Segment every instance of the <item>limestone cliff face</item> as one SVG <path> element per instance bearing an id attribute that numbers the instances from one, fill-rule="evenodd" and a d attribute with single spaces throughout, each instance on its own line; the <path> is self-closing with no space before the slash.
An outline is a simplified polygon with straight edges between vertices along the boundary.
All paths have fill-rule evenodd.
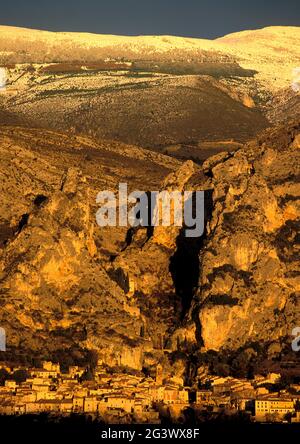
<path id="1" fill-rule="evenodd" d="M 120 241 L 114 245 L 121 245 L 113 255 L 104 256 L 103 249 L 110 237 L 117 236 L 115 228 L 106 228 L 104 240 L 100 228 L 95 226 L 95 212 L 91 205 L 95 186 L 92 166 L 89 177 L 73 165 L 64 172 L 56 163 L 53 177 L 48 164 L 42 181 L 37 166 L 32 175 L 30 165 L 35 165 L 31 151 L 22 151 L 18 164 L 13 165 L 13 177 L 21 178 L 13 182 L 6 170 L 10 171 L 9 150 L 5 151 L 7 163 L 2 161 L 1 184 L 5 197 L 3 201 L 0 252 L 0 325 L 6 329 L 10 348 L 33 351 L 48 358 L 58 350 L 75 351 L 95 349 L 103 361 L 112 366 L 124 366 L 138 369 L 155 364 L 164 358 L 163 350 L 182 351 L 235 350 L 256 342 L 280 347 L 294 327 L 300 325 L 299 281 L 299 170 L 300 160 L 299 141 L 300 125 L 292 125 L 287 128 L 270 129 L 257 140 L 232 153 L 222 153 L 209 159 L 200 167 L 189 161 L 167 176 L 160 190 L 205 190 L 205 210 L 206 232 L 200 239 L 185 238 L 180 227 L 162 227 L 129 229 L 125 243 Z M 25 179 L 29 192 L 19 195 Z"/>
<path id="2" fill-rule="evenodd" d="M 249 144 L 232 155 L 217 156 L 209 159 L 203 165 L 204 172 L 211 178 L 213 209 L 207 228 L 207 238 L 200 256 L 199 290 L 195 296 L 192 309 L 201 330 L 201 342 L 204 350 L 236 349 L 248 343 L 260 342 L 265 343 L 280 342 L 281 338 L 290 336 L 293 327 L 300 324 L 300 301 L 299 297 L 300 283 L 299 264 L 300 172 L 299 125 L 293 125 L 288 129 L 270 130 L 256 142 Z"/>
<path id="3" fill-rule="evenodd" d="M 181 296 L 177 293 L 171 266 L 172 259 L 177 249 L 177 240 L 180 234 L 180 227 L 176 226 L 167 227 L 157 226 L 150 230 L 141 227 L 133 231 L 127 246 L 116 258 L 111 265 L 110 272 L 124 289 L 127 295 L 140 309 L 145 321 L 145 333 L 151 337 L 154 348 L 160 349 L 166 346 L 171 332 L 175 329 L 180 320 L 182 309 Z M 174 191 L 183 191 L 190 181 L 201 174 L 200 170 L 191 160 L 181 166 L 175 173 L 171 173 L 162 183 L 161 190 Z M 164 204 L 159 202 L 153 211 L 159 211 Z M 170 220 L 172 220 L 172 205 Z"/>
<path id="4" fill-rule="evenodd" d="M 11 127 L 0 127 L 0 303 L 0 326 L 6 328 L 8 357 L 32 356 L 49 358 L 63 356 L 64 361 L 71 355 L 75 363 L 89 350 L 96 350 L 103 361 L 112 366 L 118 365 L 141 369 L 144 352 L 153 348 L 152 341 L 145 328 L 146 318 L 136 303 L 109 272 L 112 254 L 120 253 L 125 244 L 126 228 L 110 227 L 101 228 L 96 225 L 96 196 L 99 191 L 107 189 L 116 191 L 120 182 L 127 182 L 129 189 L 154 189 L 169 172 L 176 169 L 180 163 L 165 156 L 149 152 L 136 147 L 122 145 L 112 142 L 96 142 L 92 139 L 67 135 L 49 131 Z M 146 171 L 147 177 L 146 181 L 141 175 Z"/>
<path id="5" fill-rule="evenodd" d="M 2 254 L 0 266 L 1 288 L 1 301 L 0 324 L 6 329 L 9 347 L 22 348 L 48 354 L 58 349 L 71 348 L 96 349 L 105 361 L 110 360 L 110 354 L 115 355 L 115 365 L 127 365 L 137 369 L 141 368 L 141 352 L 143 348 L 143 341 L 139 339 L 142 320 L 138 310 L 130 310 L 130 304 L 121 288 L 112 281 L 100 263 L 94 239 L 94 225 L 90 222 L 89 191 L 85 179 L 77 168 L 70 168 L 62 179 L 60 190 L 56 191 L 37 205 L 24 221 L 17 234 L 9 243 Z M 131 346 L 131 356 L 126 347 L 127 341 Z"/>
<path id="6" fill-rule="evenodd" d="M 299 138 L 299 126 L 293 125 L 286 129 L 269 130 L 258 140 L 250 143 L 234 153 L 223 153 L 210 158 L 199 169 L 189 160 L 176 173 L 169 176 L 162 185 L 165 190 L 206 190 L 206 232 L 201 239 L 185 239 L 177 227 L 157 227 L 148 239 L 144 229 L 136 231 L 127 247 L 113 262 L 114 269 L 127 277 L 128 286 L 127 291 L 141 308 L 141 312 L 148 315 L 146 324 L 152 338 L 162 338 L 162 345 L 173 350 L 181 349 L 222 350 L 236 350 L 251 343 L 271 344 L 279 342 L 290 335 L 294 326 L 300 325 L 299 294 L 299 233 L 300 202 L 299 167 L 300 163 Z"/>

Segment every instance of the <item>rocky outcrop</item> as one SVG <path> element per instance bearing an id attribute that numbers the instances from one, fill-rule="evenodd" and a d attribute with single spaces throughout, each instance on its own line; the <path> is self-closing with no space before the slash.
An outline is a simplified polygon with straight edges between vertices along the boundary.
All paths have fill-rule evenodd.
<path id="1" fill-rule="evenodd" d="M 201 168 L 196 168 L 192 162 L 185 163 L 176 174 L 170 175 L 163 185 L 165 189 L 194 190 L 206 190 L 206 231 L 200 239 L 186 239 L 178 229 L 161 227 L 156 228 L 149 239 L 145 238 L 142 244 L 140 231 L 134 236 L 131 243 L 115 261 L 114 266 L 119 267 L 133 280 L 139 306 L 147 303 L 153 316 L 151 320 L 151 336 L 155 337 L 159 323 L 154 320 L 159 317 L 164 328 L 160 333 L 165 337 L 164 345 L 171 350 L 234 351 L 254 343 L 266 344 L 271 347 L 287 345 L 293 328 L 300 324 L 299 295 L 299 244 L 298 233 L 300 204 L 299 167 L 299 124 L 266 131 L 260 138 L 234 153 L 222 153 L 208 159 Z M 172 294 L 171 302 L 176 304 L 171 317 L 164 317 L 161 312 L 165 294 Z"/>
<path id="2" fill-rule="evenodd" d="M 139 227 L 128 230 L 126 240 L 115 254 L 108 257 L 103 254 L 102 231 L 95 227 L 90 194 L 94 190 L 93 180 L 74 166 L 59 176 L 57 165 L 50 186 L 40 183 L 39 193 L 30 207 L 23 198 L 18 221 L 11 233 L 5 232 L 5 240 L 0 251 L 1 308 L 0 325 L 6 329 L 10 347 L 34 352 L 47 357 L 60 350 L 79 353 L 83 350 L 96 350 L 103 361 L 110 365 L 140 369 L 166 360 L 165 352 L 185 351 L 185 364 L 189 353 L 215 351 L 234 352 L 255 343 L 266 344 L 270 350 L 281 350 L 293 328 L 300 324 L 299 295 L 299 168 L 300 162 L 299 139 L 300 126 L 295 124 L 288 127 L 269 130 L 259 138 L 233 153 L 222 153 L 210 158 L 200 167 L 189 161 L 167 176 L 160 190 L 205 190 L 205 233 L 199 238 L 186 238 L 181 227 Z M 9 193 L 3 205 L 6 220 L 10 218 Z M 29 160 L 22 157 L 22 177 L 27 177 Z M 9 191 L 15 196 L 20 188 L 19 183 Z M 175 370 L 164 363 L 170 374 L 177 374 Z M 19 174 L 20 165 L 16 165 L 14 174 Z M 107 228 L 114 237 L 115 228 Z"/>
<path id="3" fill-rule="evenodd" d="M 300 196 L 299 174 L 300 154 L 298 144 L 300 125 L 292 125 L 287 130 L 282 128 L 269 131 L 256 142 L 251 143 L 232 155 L 208 159 L 203 166 L 204 172 L 210 176 L 213 189 L 213 211 L 207 227 L 207 238 L 201 254 L 201 264 L 199 288 L 194 300 L 193 313 L 199 321 L 201 332 L 201 344 L 204 350 L 237 349 L 254 342 L 267 343 L 278 342 L 291 335 L 292 328 L 300 324 L 299 289 L 300 282 L 299 267 L 299 240 Z"/>
<path id="4" fill-rule="evenodd" d="M 69 169 L 62 182 L 61 189 L 53 194 L 38 208 L 29 215 L 26 222 L 16 237 L 9 244 L 2 255 L 1 266 L 1 325 L 6 328 L 9 346 L 20 347 L 33 350 L 44 350 L 45 354 L 66 347 L 78 347 L 98 350 L 100 352 L 110 345 L 111 350 L 132 341 L 132 350 L 137 346 L 141 354 L 140 328 L 142 321 L 138 312 L 132 314 L 126 306 L 127 299 L 124 293 L 109 277 L 97 259 L 97 250 L 94 240 L 94 226 L 90 223 L 88 190 L 85 179 L 77 169 Z M 131 366 L 140 368 L 139 360 L 134 358 Z M 121 357 L 121 363 L 130 361 L 129 357 Z"/>
<path id="5" fill-rule="evenodd" d="M 3 128 L 0 137 L 1 162 L 0 167 L 1 210 L 0 229 L 0 324 L 6 331 L 9 357 L 27 356 L 30 362 L 30 356 L 50 358 L 54 356 L 66 361 L 71 355 L 75 362 L 80 360 L 87 350 L 96 350 L 104 363 L 141 369 L 143 354 L 152 344 L 143 332 L 144 320 L 139 309 L 116 282 L 107 274 L 106 265 L 110 257 L 110 251 L 123 245 L 126 232 L 112 228 L 110 233 L 96 225 L 95 197 L 100 188 L 113 188 L 106 162 L 112 166 L 111 158 L 123 159 L 122 175 L 129 168 L 136 183 L 128 184 L 137 188 L 138 172 L 144 161 L 151 168 L 152 160 L 156 162 L 152 178 L 149 170 L 150 183 L 155 186 L 154 176 L 164 176 L 165 161 L 171 166 L 179 163 L 164 156 L 146 153 L 135 147 L 127 146 L 125 151 L 116 144 L 96 145 L 86 139 L 74 139 L 54 133 L 16 128 Z M 83 162 L 86 175 L 80 169 Z M 71 141 L 74 149 L 68 149 Z M 119 178 L 116 170 L 114 180 Z M 84 159 L 88 152 L 89 160 Z M 132 155 L 136 159 L 131 162 Z"/>
<path id="6" fill-rule="evenodd" d="M 145 333 L 152 338 L 154 348 L 161 349 L 168 347 L 168 340 L 172 331 L 180 321 L 182 312 L 182 303 L 181 296 L 176 290 L 174 271 L 172 267 L 172 258 L 176 253 L 178 246 L 177 242 L 180 235 L 180 227 L 176 226 L 167 227 L 161 226 L 156 226 L 152 229 L 140 227 L 132 230 L 129 242 L 125 249 L 116 257 L 110 267 L 110 274 L 122 285 L 125 292 L 140 308 L 145 320 Z M 182 165 L 175 173 L 171 173 L 162 184 L 161 190 L 170 191 L 182 191 L 188 188 L 189 181 L 196 180 L 200 186 L 201 171 L 191 160 Z M 159 202 L 153 211 L 159 211 L 164 204 Z"/>

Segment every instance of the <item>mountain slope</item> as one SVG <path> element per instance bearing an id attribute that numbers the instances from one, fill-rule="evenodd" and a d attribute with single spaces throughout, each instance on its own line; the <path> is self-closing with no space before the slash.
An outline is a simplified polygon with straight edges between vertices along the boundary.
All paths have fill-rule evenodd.
<path id="1" fill-rule="evenodd" d="M 273 122 L 280 123 L 285 116 L 296 115 L 299 93 L 291 87 L 294 68 L 300 65 L 300 36 L 298 27 L 273 27 L 232 34 L 213 41 L 169 36 L 141 36 L 133 37 L 70 33 L 61 33 L 6 27 L 0 27 L 0 59 L 7 72 L 7 87 L 0 91 L 0 112 L 6 111 L 11 123 L 76 132 L 138 145 L 156 151 L 165 152 L 177 158 L 191 158 L 201 163 L 208 155 L 223 151 L 227 151 L 250 139 Z"/>
<path id="2" fill-rule="evenodd" d="M 15 63 L 19 57 L 19 62 L 43 62 L 76 60 L 89 61 L 103 60 L 108 57 L 113 59 L 142 60 L 186 60 L 193 57 L 206 61 L 219 60 L 223 63 L 236 62 L 255 69 L 259 72 L 259 78 L 270 88 L 277 89 L 288 85 L 291 75 L 291 69 L 300 65 L 300 27 L 269 27 L 257 30 L 234 33 L 215 40 L 211 40 L 166 36 L 141 36 L 133 37 L 91 34 L 83 33 L 59 33 L 4 26 L 0 26 L 0 53 L 6 62 Z M 269 70 L 273 64 L 273 73 Z M 272 79 L 272 84 L 267 85 Z"/>
<path id="3" fill-rule="evenodd" d="M 123 365 L 137 369 L 154 365 L 159 360 L 167 361 L 173 352 L 185 352 L 188 362 L 191 353 L 204 354 L 217 350 L 228 357 L 243 350 L 277 350 L 277 354 L 290 347 L 290 335 L 293 327 L 299 325 L 299 238 L 298 234 L 300 193 L 299 186 L 299 123 L 267 131 L 257 140 L 232 153 L 222 153 L 207 160 L 201 169 L 189 160 L 174 171 L 166 157 L 158 156 L 158 162 L 166 161 L 172 171 L 162 183 L 160 189 L 205 190 L 206 232 L 201 238 L 185 238 L 179 227 L 138 228 L 123 234 L 123 243 L 114 227 L 106 229 L 95 228 L 91 195 L 100 184 L 97 179 L 100 173 L 103 186 L 109 183 L 99 157 L 99 170 L 85 164 L 86 176 L 74 166 L 59 173 L 61 167 L 56 163 L 57 153 L 53 148 L 60 141 L 60 151 L 78 162 L 78 144 L 86 147 L 88 140 L 74 140 L 75 149 L 68 149 L 70 139 L 54 133 L 44 133 L 36 146 L 41 149 L 32 149 L 34 131 L 18 129 L 23 147 L 13 141 L 14 136 L 6 129 L 0 145 L 2 152 L 1 174 L 2 192 L 7 199 L 2 204 L 1 214 L 6 217 L 6 226 L 2 226 L 2 245 L 0 259 L 1 304 L 0 325 L 7 329 L 9 352 L 48 357 L 55 356 L 63 350 L 74 358 L 89 349 L 97 350 L 108 365 Z M 44 137 L 54 144 L 47 154 L 55 164 L 46 163 Z M 90 142 L 90 156 L 99 149 Z M 21 215 L 16 226 L 15 213 Z M 13 207 L 9 209 L 8 202 L 13 202 Z M 119 241 L 112 245 L 114 237 Z"/>
<path id="4" fill-rule="evenodd" d="M 285 87 L 291 87 L 293 74 L 292 70 L 300 65 L 300 27 L 285 27 L 275 26 L 256 30 L 246 31 L 231 34 L 216 40 L 221 43 L 226 51 L 236 57 L 243 67 L 255 69 L 258 73 L 256 77 L 260 81 L 273 92 Z"/>
<path id="5" fill-rule="evenodd" d="M 128 73 L 117 73 L 71 72 L 50 74 L 38 68 L 35 72 L 23 72 L 23 77 L 19 79 L 21 73 L 19 69 L 10 73 L 10 83 L 6 93 L 2 94 L 3 107 L 8 110 L 13 109 L 15 114 L 25 121 L 30 119 L 33 124 L 47 128 L 53 128 L 59 130 L 67 130 L 71 128 L 80 133 L 91 134 L 100 138 L 112 139 L 160 151 L 167 150 L 169 145 L 194 145 L 194 157 L 200 156 L 201 148 L 197 146 L 198 141 L 249 140 L 260 130 L 268 126 L 268 121 L 258 108 L 245 105 L 247 96 L 239 95 L 208 76 L 166 75 L 159 74 L 151 75 L 138 74 L 134 77 Z"/>

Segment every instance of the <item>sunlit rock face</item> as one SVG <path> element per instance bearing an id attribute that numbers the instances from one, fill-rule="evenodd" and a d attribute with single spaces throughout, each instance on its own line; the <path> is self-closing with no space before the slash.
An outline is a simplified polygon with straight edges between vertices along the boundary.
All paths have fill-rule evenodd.
<path id="1" fill-rule="evenodd" d="M 92 168 L 84 175 L 76 165 L 63 169 L 55 163 L 56 155 L 50 162 L 37 151 L 14 146 L 8 133 L 2 141 L 1 186 L 3 190 L 0 255 L 1 302 L 0 325 L 5 328 L 9 346 L 48 357 L 62 349 L 68 354 L 85 350 L 96 350 L 105 364 L 139 370 L 148 365 L 153 366 L 161 359 L 166 359 L 164 351 L 192 351 L 225 350 L 234 351 L 255 342 L 271 344 L 276 348 L 300 322 L 299 297 L 299 169 L 300 161 L 299 140 L 300 126 L 295 124 L 285 128 L 272 129 L 234 153 L 222 153 L 210 158 L 200 167 L 189 161 L 172 170 L 161 183 L 160 190 L 205 190 L 205 234 L 198 239 L 186 239 L 180 227 L 154 227 L 151 231 L 144 227 L 129 231 L 114 254 L 105 255 L 102 250 L 110 235 L 95 224 L 95 209 L 91 204 L 91 195 L 95 190 L 91 176 L 96 173 Z M 9 158 L 12 148 L 20 154 L 14 163 Z M 115 227 L 108 227 L 112 236 L 116 235 Z"/>
<path id="2" fill-rule="evenodd" d="M 155 226 L 150 232 L 145 228 L 136 229 L 126 247 L 114 260 L 109 271 L 123 287 L 126 294 L 139 307 L 145 321 L 145 331 L 152 340 L 154 348 L 169 347 L 170 333 L 179 325 L 183 310 L 181 294 L 176 287 L 176 276 L 178 266 L 172 267 L 172 259 L 178 250 L 178 240 L 181 230 L 180 226 Z M 170 191 L 182 191 L 189 189 L 191 180 L 196 180 L 197 186 L 201 187 L 199 180 L 201 176 L 201 169 L 191 161 L 187 161 L 175 172 L 168 175 L 161 185 L 161 190 Z M 171 205 L 171 222 L 173 213 Z M 188 273 L 185 280 L 189 280 Z"/>
<path id="3" fill-rule="evenodd" d="M 171 190 L 173 185 L 183 190 L 194 189 L 203 189 L 211 199 L 206 199 L 206 231 L 200 240 L 184 245 L 184 260 L 174 262 L 174 257 L 181 253 L 180 233 L 172 228 L 157 227 L 149 239 L 142 230 L 136 232 L 130 244 L 114 261 L 114 267 L 120 269 L 134 281 L 133 296 L 144 310 L 146 306 L 153 316 L 153 322 L 147 325 L 153 337 L 162 335 L 172 350 L 180 349 L 223 350 L 236 350 L 251 343 L 276 343 L 291 335 L 292 327 L 300 323 L 298 256 L 299 241 L 297 231 L 299 224 L 299 166 L 300 154 L 298 146 L 299 124 L 266 132 L 260 138 L 234 153 L 220 154 L 207 160 L 200 169 L 188 161 L 176 173 L 169 176 L 162 186 Z M 197 255 L 188 256 L 195 247 L 195 242 L 199 242 Z M 199 280 L 190 287 L 181 283 L 192 282 L 196 275 Z M 180 315 L 175 315 L 176 306 L 181 314 L 185 314 L 183 324 Z M 199 270 L 193 275 L 187 272 L 193 267 Z M 173 310 L 164 312 L 168 305 L 174 304 Z M 168 294 L 173 296 L 166 301 L 163 296 Z"/>
<path id="4" fill-rule="evenodd" d="M 193 310 L 197 313 L 201 330 L 201 339 L 204 350 L 236 349 L 250 342 L 273 342 L 290 335 L 293 327 L 300 324 L 299 291 L 300 287 L 299 272 L 299 239 L 300 193 L 299 175 L 300 171 L 300 155 L 298 142 L 300 125 L 293 125 L 288 130 L 283 128 L 269 131 L 256 142 L 251 143 L 231 156 L 219 159 L 209 158 L 204 165 L 204 170 L 212 177 L 211 182 L 213 189 L 213 211 L 207 228 L 208 234 L 205 246 L 201 253 L 201 265 L 198 294 L 195 298 Z"/>
<path id="5" fill-rule="evenodd" d="M 97 263 L 97 250 L 94 240 L 94 228 L 90 221 L 88 197 L 89 190 L 79 170 L 71 167 L 62 180 L 61 189 L 55 192 L 30 214 L 16 237 L 9 244 L 2 255 L 1 270 L 2 283 L 1 288 L 2 299 L 1 324 L 5 326 L 9 340 L 9 345 L 35 350 L 51 351 L 65 347 L 78 347 L 101 350 L 110 345 L 111 349 L 120 349 L 119 335 L 124 335 L 121 343 L 139 338 L 141 319 L 138 311 L 133 314 L 126 307 L 126 298 L 122 290 L 109 277 L 102 266 Z M 132 358 L 132 367 L 140 367 L 140 358 L 121 352 L 120 363 L 127 365 Z"/>
<path id="6" fill-rule="evenodd" d="M 156 338 L 151 339 L 147 327 L 150 318 L 142 312 L 134 297 L 135 283 L 133 279 L 129 279 L 129 290 L 125 292 L 115 277 L 110 274 L 111 255 L 118 253 L 124 248 L 126 228 L 108 227 L 101 229 L 96 223 L 96 194 L 101 189 L 113 189 L 123 180 L 126 170 L 132 179 L 128 186 L 135 189 L 157 189 L 160 181 L 171 171 L 177 169 L 180 163 L 167 157 L 143 151 L 139 148 L 106 142 L 101 147 L 92 140 L 80 137 L 75 138 L 59 133 L 24 128 L 9 127 L 1 129 L 0 142 L 0 189 L 1 193 L 0 232 L 0 326 L 6 330 L 8 359 L 27 358 L 29 363 L 33 356 L 58 359 L 64 362 L 81 362 L 88 352 L 96 349 L 104 364 L 141 370 L 145 352 L 152 349 Z M 138 175 L 148 167 L 147 180 Z M 112 175 L 110 169 L 114 160 L 116 164 Z M 88 151 L 90 160 L 85 159 Z"/>

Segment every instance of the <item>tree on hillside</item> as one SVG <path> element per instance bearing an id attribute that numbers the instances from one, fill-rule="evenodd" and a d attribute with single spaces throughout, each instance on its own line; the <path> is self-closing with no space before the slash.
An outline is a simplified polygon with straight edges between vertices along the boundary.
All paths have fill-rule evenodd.
<path id="1" fill-rule="evenodd" d="M 81 377 L 81 381 L 92 381 L 94 378 L 92 371 L 88 368 L 87 368 Z"/>
<path id="2" fill-rule="evenodd" d="M 8 379 L 9 375 L 9 374 L 6 369 L 2 368 L 0 370 L 0 386 L 3 386 L 6 380 Z"/>
<path id="3" fill-rule="evenodd" d="M 26 381 L 26 380 L 29 376 L 28 372 L 25 370 L 19 369 L 21 370 L 17 370 L 13 373 L 12 378 L 15 381 L 20 384 L 21 383 Z"/>

